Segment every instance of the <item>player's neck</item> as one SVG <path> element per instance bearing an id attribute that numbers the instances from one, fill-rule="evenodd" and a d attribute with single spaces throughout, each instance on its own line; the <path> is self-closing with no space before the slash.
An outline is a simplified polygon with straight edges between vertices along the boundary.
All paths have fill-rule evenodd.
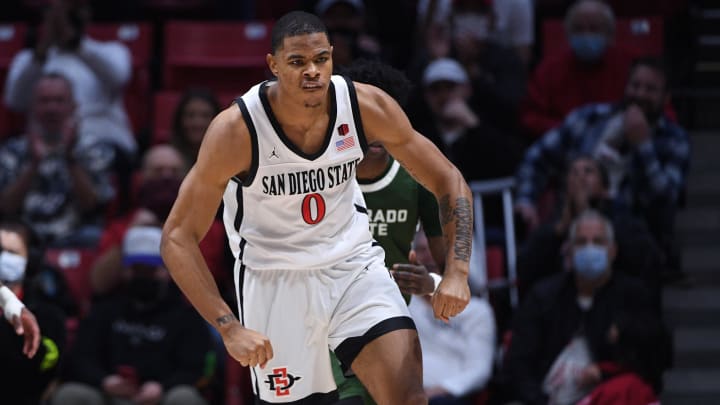
<path id="1" fill-rule="evenodd" d="M 288 95 L 283 94 L 282 89 L 278 86 L 268 87 L 267 94 L 272 111 L 276 118 L 283 126 L 288 125 L 295 127 L 308 128 L 321 117 L 328 114 L 328 105 L 327 96 L 318 106 L 308 106 L 302 100 L 298 100 Z"/>

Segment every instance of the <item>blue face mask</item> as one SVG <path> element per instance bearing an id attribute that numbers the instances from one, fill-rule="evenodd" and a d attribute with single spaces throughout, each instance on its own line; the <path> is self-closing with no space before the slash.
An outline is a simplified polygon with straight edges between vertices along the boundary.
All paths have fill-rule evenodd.
<path id="1" fill-rule="evenodd" d="M 570 35 L 569 40 L 570 45 L 575 55 L 581 60 L 587 62 L 592 62 L 600 60 L 605 53 L 607 46 L 607 39 L 605 35 L 594 33 L 585 33 L 583 34 L 574 34 Z"/>
<path id="2" fill-rule="evenodd" d="M 589 280 L 595 280 L 604 274 L 609 265 L 608 251 L 607 247 L 597 245 L 589 244 L 581 247 L 575 248 L 573 255 L 573 264 L 575 271 L 582 279 Z"/>

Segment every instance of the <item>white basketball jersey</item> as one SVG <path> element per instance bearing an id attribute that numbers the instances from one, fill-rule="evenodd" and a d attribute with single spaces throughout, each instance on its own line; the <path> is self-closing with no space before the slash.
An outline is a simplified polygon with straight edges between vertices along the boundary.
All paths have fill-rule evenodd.
<path id="1" fill-rule="evenodd" d="M 236 259 L 252 269 L 309 269 L 326 268 L 349 258 L 370 247 L 372 242 L 364 199 L 355 178 L 356 166 L 363 157 L 367 144 L 363 131 L 354 86 L 342 76 L 332 76 L 329 92 L 329 122 L 323 146 L 316 154 L 305 154 L 288 139 L 272 112 L 267 95 L 268 87 L 275 85 L 276 81 L 267 81 L 253 87 L 237 101 L 250 134 L 253 148 L 251 170 L 245 179 L 234 178 L 228 182 L 224 196 L 224 221 L 230 245 Z"/>

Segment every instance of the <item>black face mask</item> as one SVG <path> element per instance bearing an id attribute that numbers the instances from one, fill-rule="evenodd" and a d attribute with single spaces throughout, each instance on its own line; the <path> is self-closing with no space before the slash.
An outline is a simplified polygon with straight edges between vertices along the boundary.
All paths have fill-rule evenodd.
<path id="1" fill-rule="evenodd" d="M 161 301 L 165 296 L 166 289 L 161 281 L 153 278 L 145 277 L 135 277 L 128 282 L 127 287 L 128 294 L 136 301 L 143 304 L 152 304 Z"/>
<path id="2" fill-rule="evenodd" d="M 138 191 L 138 199 L 139 203 L 142 207 L 146 208 L 155 214 L 160 221 L 164 222 L 167 218 L 177 196 L 182 180 L 170 177 L 144 181 Z"/>

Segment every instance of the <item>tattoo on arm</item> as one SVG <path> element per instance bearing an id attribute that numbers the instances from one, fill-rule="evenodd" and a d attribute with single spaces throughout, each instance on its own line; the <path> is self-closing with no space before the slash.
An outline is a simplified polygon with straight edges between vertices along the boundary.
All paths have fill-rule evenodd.
<path id="1" fill-rule="evenodd" d="M 472 215 L 471 206 L 469 200 L 463 196 L 456 199 L 454 209 L 450 204 L 450 198 L 448 194 L 440 198 L 439 203 L 440 220 L 443 227 L 455 220 L 455 242 L 453 247 L 454 257 L 457 260 L 469 262 L 470 258 L 472 242 Z"/>
<path id="2" fill-rule="evenodd" d="M 218 326 L 221 326 L 236 320 L 235 316 L 231 313 L 232 314 L 227 314 L 220 317 L 216 319 Z"/>
<path id="3" fill-rule="evenodd" d="M 467 262 L 469 262 L 471 253 L 472 243 L 472 212 L 470 203 L 468 199 L 464 197 L 461 197 L 456 199 L 456 206 L 454 211 L 454 215 L 456 222 L 456 235 L 454 249 L 455 259 Z"/>

